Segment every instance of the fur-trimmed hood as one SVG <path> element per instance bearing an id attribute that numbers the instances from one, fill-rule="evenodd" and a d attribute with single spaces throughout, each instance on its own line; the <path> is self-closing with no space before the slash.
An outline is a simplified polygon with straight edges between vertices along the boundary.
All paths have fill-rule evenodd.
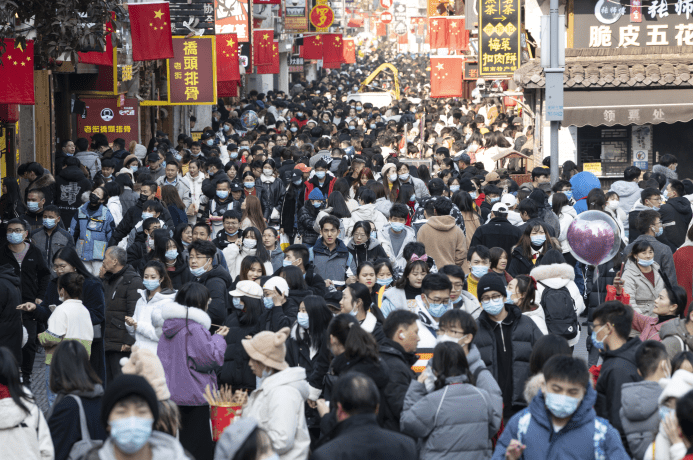
<path id="1" fill-rule="evenodd" d="M 56 182 L 52 174 L 46 172 L 42 176 L 38 177 L 35 181 L 31 183 L 28 187 L 29 190 L 42 188 L 50 186 Z"/>
<path id="2" fill-rule="evenodd" d="M 567 264 L 563 263 L 564 264 L 558 264 L 544 265 L 536 267 L 530 272 L 530 276 L 534 277 L 538 282 L 540 281 L 552 289 L 557 289 L 565 286 L 575 279 L 574 269 Z"/>
<path id="3" fill-rule="evenodd" d="M 210 329 L 211 325 L 211 320 L 208 314 L 204 311 L 198 308 L 184 306 L 177 303 L 171 303 L 162 310 L 162 317 L 164 321 L 171 319 L 182 319 L 181 326 L 172 328 L 166 327 L 164 329 L 177 329 L 174 334 L 178 332 L 178 330 L 185 326 L 185 322 L 186 316 L 188 320 L 193 321 L 201 325 L 206 329 Z"/>

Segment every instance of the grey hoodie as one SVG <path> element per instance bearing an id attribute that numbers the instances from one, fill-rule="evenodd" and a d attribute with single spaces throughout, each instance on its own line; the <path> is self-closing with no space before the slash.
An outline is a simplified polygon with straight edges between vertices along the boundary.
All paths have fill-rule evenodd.
<path id="1" fill-rule="evenodd" d="M 619 208 L 621 209 L 628 215 L 636 202 L 640 199 L 642 190 L 639 186 L 637 182 L 615 181 L 609 190 L 618 194 L 620 199 Z M 627 223 L 627 219 L 623 223 Z"/>
<path id="2" fill-rule="evenodd" d="M 157 431 L 153 431 L 148 441 L 152 452 L 152 460 L 189 460 L 185 452 L 183 447 L 177 439 L 165 433 Z M 97 450 L 92 450 L 85 456 L 85 460 L 118 460 L 114 453 L 114 446 L 110 436 L 104 443 L 103 447 Z"/>
<path id="3" fill-rule="evenodd" d="M 642 381 L 623 384 L 621 392 L 621 408 L 619 412 L 624 432 L 627 438 L 629 448 L 634 459 L 642 460 L 649 445 L 653 442 L 660 423 L 658 400 L 663 388 L 656 382 L 650 381 Z"/>
<path id="4" fill-rule="evenodd" d="M 272 265 L 272 267 L 275 272 L 281 268 L 282 268 L 283 264 L 284 257 L 284 253 L 281 248 L 279 243 L 277 243 L 275 249 L 271 252 L 270 256 L 270 260 Z"/>

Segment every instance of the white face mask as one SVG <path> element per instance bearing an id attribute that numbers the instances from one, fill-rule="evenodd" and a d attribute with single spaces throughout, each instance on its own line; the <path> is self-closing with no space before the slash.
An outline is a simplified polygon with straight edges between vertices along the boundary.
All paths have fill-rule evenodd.
<path id="1" fill-rule="evenodd" d="M 613 200 L 607 202 L 607 208 L 610 210 L 614 211 L 619 208 L 620 201 Z"/>

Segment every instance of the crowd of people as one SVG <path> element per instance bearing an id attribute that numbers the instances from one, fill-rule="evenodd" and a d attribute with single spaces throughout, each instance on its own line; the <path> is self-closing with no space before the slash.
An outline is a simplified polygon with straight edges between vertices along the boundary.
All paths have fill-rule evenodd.
<path id="1" fill-rule="evenodd" d="M 676 460 L 693 457 L 693 313 L 688 309 L 693 281 L 692 180 L 677 177 L 675 156 L 663 155 L 651 172 L 628 166 L 622 179 L 608 186 L 570 161 L 560 165 L 561 180 L 551 185 L 548 158 L 528 170 L 529 181 L 516 182 L 517 163 L 503 159 L 512 150 L 533 155 L 533 130 L 513 107 L 505 108 L 498 99 L 430 99 L 425 77 L 428 59 L 380 50 L 359 58 L 357 65 L 321 74 L 319 80 L 296 84 L 289 91 L 252 92 L 228 106 L 220 103 L 198 142 L 182 133 L 174 141 L 161 131 L 146 146 L 98 135 L 63 142 L 52 173 L 37 163 L 22 164 L 17 174 L 27 182 L 23 192 L 15 178 L 5 178 L 0 199 L 3 244 L 0 253 L 0 436 L 7 459 L 325 460 L 378 459 L 627 459 Z M 588 209 L 616 222 L 621 243 L 617 256 L 595 267 L 576 260 L 566 236 L 570 224 Z M 401 98 L 382 108 L 346 96 L 381 62 L 393 62 L 400 71 Z M 208 390 L 229 389 L 247 394 L 247 401 L 222 433 L 212 432 Z M 30 389 L 45 388 L 50 407 L 44 414 Z M 383 73 L 372 84 L 387 91 L 395 82 Z M 35 376 L 37 354 L 45 360 L 45 383 Z M 576 347 L 587 347 L 588 360 L 573 356 Z"/>

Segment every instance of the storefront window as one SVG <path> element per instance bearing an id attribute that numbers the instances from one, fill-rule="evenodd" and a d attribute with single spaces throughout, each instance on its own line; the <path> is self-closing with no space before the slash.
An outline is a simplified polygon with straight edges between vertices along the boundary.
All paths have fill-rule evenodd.
<path id="1" fill-rule="evenodd" d="M 625 168 L 631 165 L 630 142 L 630 127 L 616 127 L 586 127 L 578 128 L 578 145 L 579 161 L 581 165 L 587 163 L 601 163 L 601 176 L 622 176 Z"/>

